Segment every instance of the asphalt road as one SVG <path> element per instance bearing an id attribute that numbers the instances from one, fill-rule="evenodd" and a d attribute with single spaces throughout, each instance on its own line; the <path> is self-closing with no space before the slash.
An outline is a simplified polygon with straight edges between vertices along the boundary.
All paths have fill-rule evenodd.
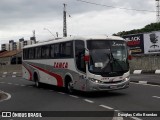
<path id="1" fill-rule="evenodd" d="M 140 115 L 135 117 L 114 117 L 110 116 L 111 117 L 99 117 L 95 115 L 99 113 L 98 111 L 106 112 L 108 114 L 114 112 L 114 116 L 118 113 L 124 114 L 130 111 L 133 113 L 140 113 L 139 111 L 146 113 L 147 110 L 150 113 L 157 113 L 154 111 L 160 111 L 160 86 L 150 85 L 135 83 L 131 83 L 129 88 L 127 89 L 109 92 L 103 92 L 89 93 L 85 94 L 77 91 L 75 95 L 69 95 L 65 93 L 63 89 L 57 88 L 53 86 L 45 86 L 39 89 L 34 87 L 34 83 L 25 80 L 21 78 L 0 78 L 0 90 L 4 91 L 10 94 L 11 98 L 8 100 L 0 102 L 0 111 L 21 111 L 19 112 L 26 111 L 64 111 L 59 114 L 63 114 L 69 111 L 83 111 L 81 112 L 69 112 L 76 116 L 82 116 L 80 117 L 55 117 L 41 118 L 42 119 L 61 120 L 65 119 L 66 120 L 119 120 L 159 120 L 160 117 L 141 117 Z M 158 77 L 151 76 L 151 78 L 138 75 L 140 76 L 131 76 L 131 79 L 138 79 L 143 81 L 145 78 L 145 80 L 153 78 L 158 80 L 160 78 Z M 1 118 L 5 120 L 27 119 L 29 118 Z M 88 111 L 86 115 L 92 114 L 91 117 L 87 117 L 83 116 L 84 111 Z"/>

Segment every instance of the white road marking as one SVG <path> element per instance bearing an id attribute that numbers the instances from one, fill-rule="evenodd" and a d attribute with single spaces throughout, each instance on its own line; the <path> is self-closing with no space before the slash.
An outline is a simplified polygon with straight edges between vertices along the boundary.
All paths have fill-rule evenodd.
<path id="1" fill-rule="evenodd" d="M 1 103 L 2 101 L 11 99 L 11 95 L 10 94 L 3 91 L 0 91 L 1 92 L 7 95 L 7 98 L 3 100 L 0 100 Z"/>
<path id="2" fill-rule="evenodd" d="M 152 97 L 160 99 L 160 97 L 158 96 L 152 96 Z"/>
<path id="3" fill-rule="evenodd" d="M 15 84 L 13 85 L 19 86 L 19 84 Z"/>
<path id="4" fill-rule="evenodd" d="M 139 81 L 140 84 L 147 84 L 147 81 Z"/>
<path id="5" fill-rule="evenodd" d="M 66 94 L 62 92 L 57 92 L 60 94 L 64 94 L 62 95 Z"/>
<path id="6" fill-rule="evenodd" d="M 142 70 L 134 70 L 133 74 L 141 74 Z"/>
<path id="7" fill-rule="evenodd" d="M 72 95 L 68 95 L 71 97 L 76 98 L 80 98 L 78 96 Z"/>
<path id="8" fill-rule="evenodd" d="M 113 117 L 113 119 L 111 120 L 124 120 L 123 117 Z"/>
<path id="9" fill-rule="evenodd" d="M 7 74 L 7 72 L 3 72 L 3 74 Z"/>
<path id="10" fill-rule="evenodd" d="M 142 120 L 142 119 L 135 117 L 131 117 L 132 119 L 137 120 Z"/>
<path id="11" fill-rule="evenodd" d="M 23 87 L 27 85 L 19 85 Z"/>
<path id="12" fill-rule="evenodd" d="M 14 83 L 8 83 L 6 84 L 12 85 Z"/>
<path id="13" fill-rule="evenodd" d="M 148 86 L 156 87 L 160 87 L 160 85 L 155 85 L 147 84 L 143 84 L 132 82 L 129 83 L 135 84 Z"/>
<path id="14" fill-rule="evenodd" d="M 113 110 L 116 112 L 120 112 L 120 110 Z"/>
<path id="15" fill-rule="evenodd" d="M 160 74 L 160 70 L 156 70 L 155 73 L 156 74 Z"/>
<path id="16" fill-rule="evenodd" d="M 105 105 L 98 105 L 100 106 L 107 109 L 112 110 L 113 110 L 113 108 Z"/>
<path id="17" fill-rule="evenodd" d="M 12 77 L 16 77 L 16 75 L 12 75 Z"/>
<path id="18" fill-rule="evenodd" d="M 85 99 L 83 100 L 90 103 L 94 103 L 95 102 L 88 99 Z"/>
<path id="19" fill-rule="evenodd" d="M 17 74 L 17 72 L 13 72 L 13 74 Z"/>

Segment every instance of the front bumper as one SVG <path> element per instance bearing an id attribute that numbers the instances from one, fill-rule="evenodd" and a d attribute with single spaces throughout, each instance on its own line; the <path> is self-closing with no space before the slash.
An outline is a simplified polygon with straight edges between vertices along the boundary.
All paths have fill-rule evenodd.
<path id="1" fill-rule="evenodd" d="M 115 90 L 124 89 L 129 87 L 130 79 L 126 80 L 125 80 L 118 83 L 97 83 L 90 81 L 89 80 L 88 85 L 86 91 L 104 91 Z"/>

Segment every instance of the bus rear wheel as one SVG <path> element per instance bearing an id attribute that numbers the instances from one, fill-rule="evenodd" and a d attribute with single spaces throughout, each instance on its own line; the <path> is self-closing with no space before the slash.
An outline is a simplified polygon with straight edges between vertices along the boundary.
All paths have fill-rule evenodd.
<path id="1" fill-rule="evenodd" d="M 35 72 L 34 77 L 35 85 L 38 89 L 41 85 L 41 82 L 40 84 L 38 76 Z"/>

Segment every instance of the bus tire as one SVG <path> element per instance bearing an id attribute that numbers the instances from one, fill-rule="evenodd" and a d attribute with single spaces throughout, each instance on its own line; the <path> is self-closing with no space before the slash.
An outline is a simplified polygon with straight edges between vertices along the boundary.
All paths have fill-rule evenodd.
<path id="1" fill-rule="evenodd" d="M 68 75 L 65 80 L 65 88 L 67 93 L 72 94 L 74 92 L 73 85 L 73 81 L 72 80 Z"/>
<path id="2" fill-rule="evenodd" d="M 34 73 L 34 78 L 35 86 L 38 88 L 40 88 L 41 84 L 39 81 L 39 79 L 37 73 Z"/>

